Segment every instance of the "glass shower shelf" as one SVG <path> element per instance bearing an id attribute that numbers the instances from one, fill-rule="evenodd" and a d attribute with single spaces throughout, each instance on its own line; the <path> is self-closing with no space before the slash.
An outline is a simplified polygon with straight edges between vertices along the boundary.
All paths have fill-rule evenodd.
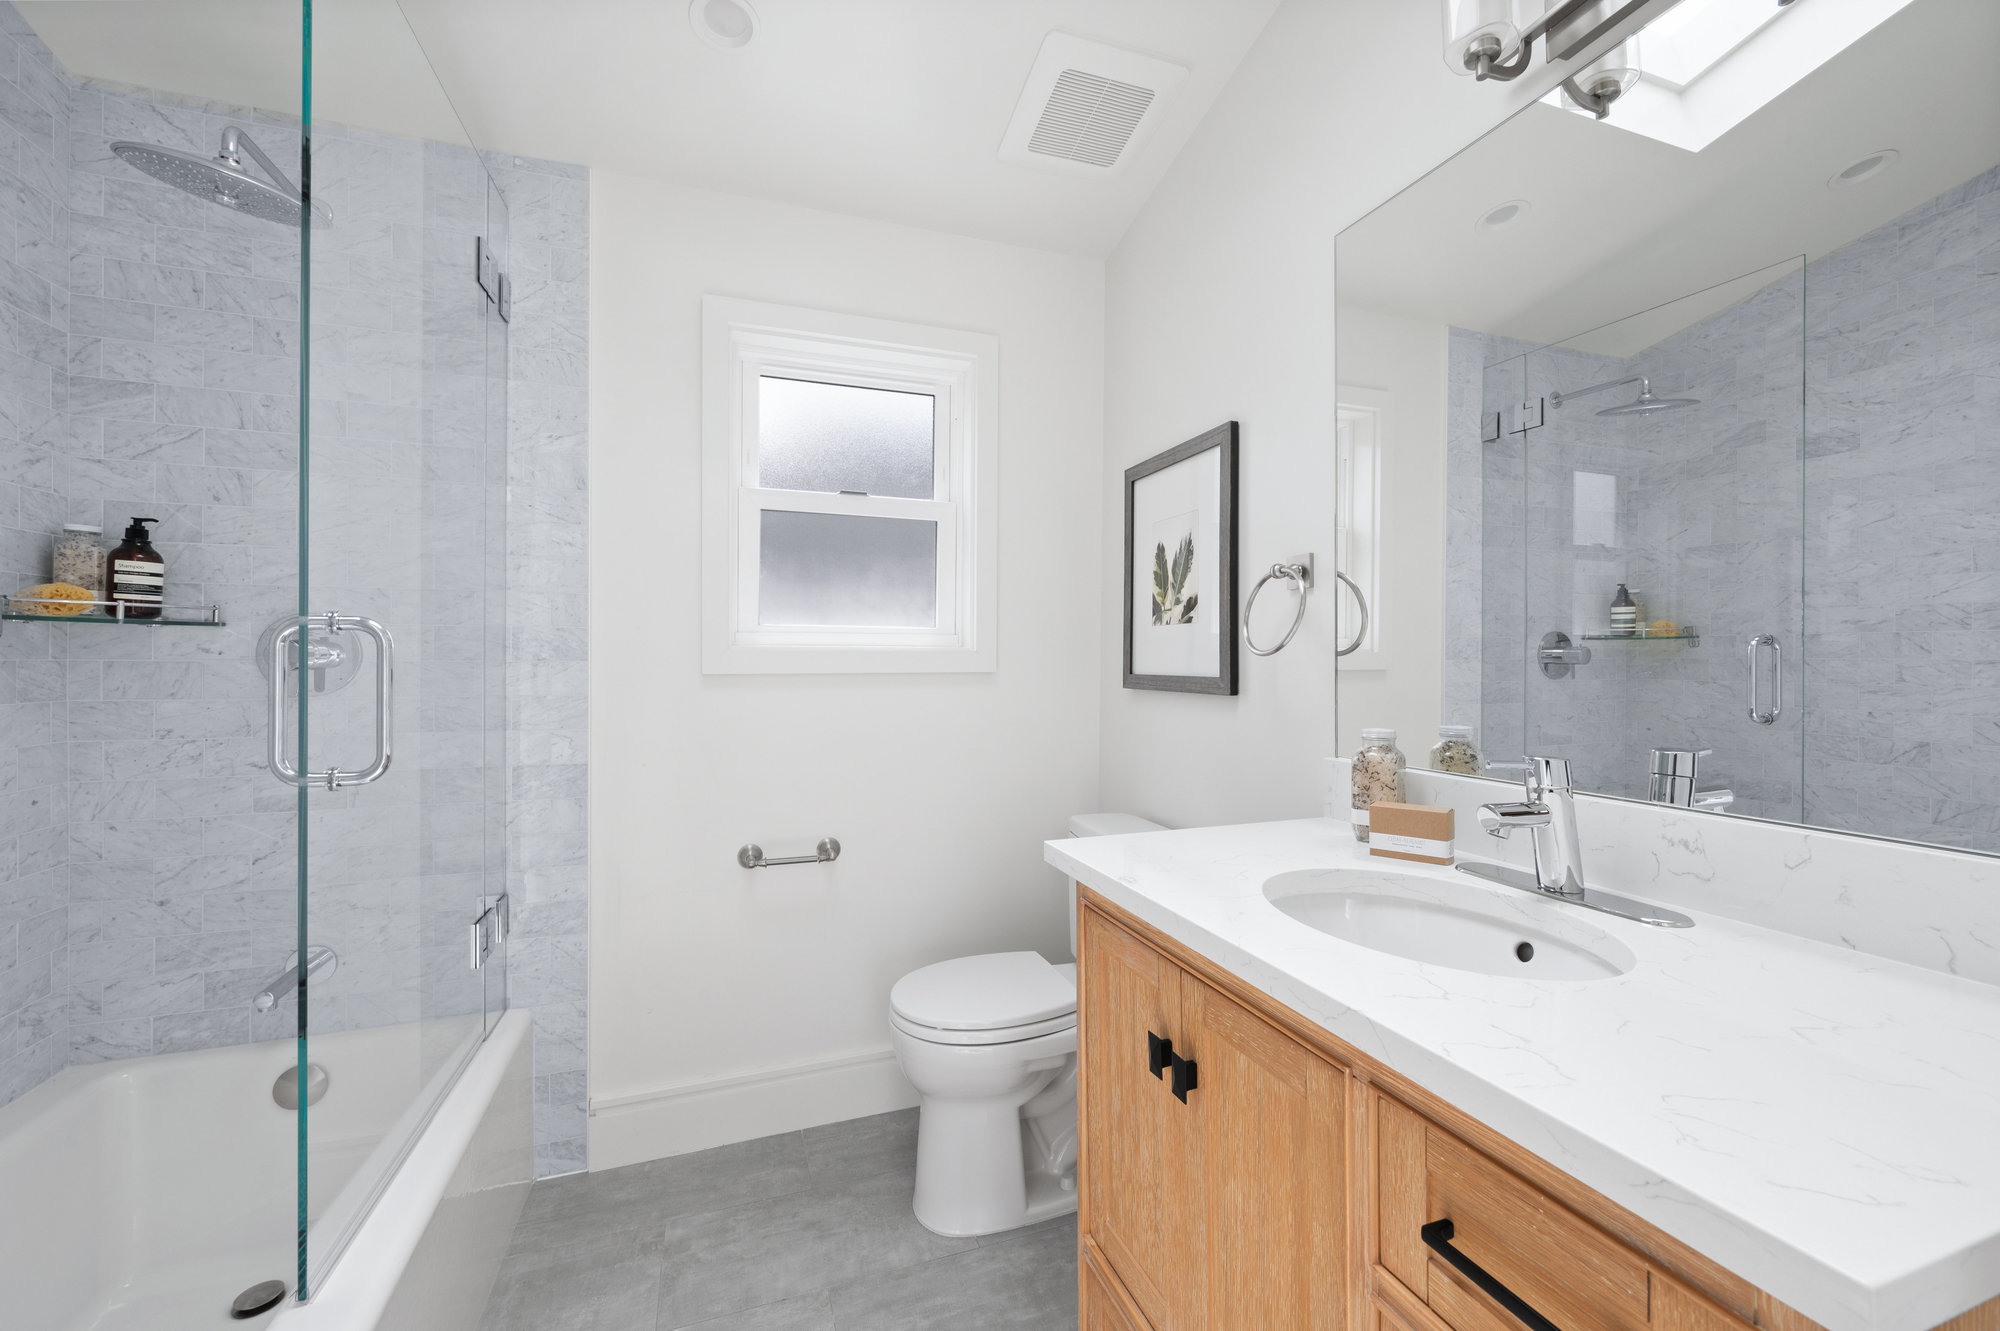
<path id="1" fill-rule="evenodd" d="M 1579 635 L 1580 640 L 1592 642 L 1636 642 L 1641 641 L 1664 642 L 1685 642 L 1698 645 L 1700 638 L 1698 632 L 1692 628 L 1684 628 L 1672 633 L 1598 634 L 1587 633 Z"/>
<path id="2" fill-rule="evenodd" d="M 0 598 L 0 620 L 75 625 L 95 625 L 149 628 L 166 627 L 225 627 L 221 605 L 193 606 L 163 606 L 156 617 L 143 619 L 123 617 L 110 603 L 94 602 L 94 609 L 70 614 L 50 613 L 37 607 L 42 603 L 30 598 L 9 596 Z"/>

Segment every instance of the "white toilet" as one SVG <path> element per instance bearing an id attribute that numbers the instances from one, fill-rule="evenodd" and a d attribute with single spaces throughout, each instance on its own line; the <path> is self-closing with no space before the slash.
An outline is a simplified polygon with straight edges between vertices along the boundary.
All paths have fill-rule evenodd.
<path id="1" fill-rule="evenodd" d="M 901 1068 L 922 1096 L 914 1206 L 918 1221 L 941 1235 L 968 1236 L 1004 1231 L 1074 1210 L 1077 1130 L 1075 965 L 1051 963 L 1033 951 L 968 956 L 920 968 L 897 981 L 890 994 L 892 1041 Z M 1070 822 L 1071 836 L 1098 836 L 1162 830 L 1159 825 L 1126 813 L 1077 814 Z M 1065 880 L 1064 895 L 1069 902 L 1071 956 L 1077 943 L 1073 888 Z"/>

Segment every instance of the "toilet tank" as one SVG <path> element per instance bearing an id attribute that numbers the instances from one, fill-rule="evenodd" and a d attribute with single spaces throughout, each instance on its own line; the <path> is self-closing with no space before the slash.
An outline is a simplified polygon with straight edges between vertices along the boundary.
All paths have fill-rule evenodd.
<path id="1" fill-rule="evenodd" d="M 1167 830 L 1163 826 L 1133 814 L 1113 812 L 1074 814 L 1069 821 L 1069 834 L 1073 837 L 1091 837 Z M 1070 954 L 1075 959 L 1077 946 L 1077 909 L 1074 883 L 1065 876 L 1064 891 L 1069 904 Z"/>

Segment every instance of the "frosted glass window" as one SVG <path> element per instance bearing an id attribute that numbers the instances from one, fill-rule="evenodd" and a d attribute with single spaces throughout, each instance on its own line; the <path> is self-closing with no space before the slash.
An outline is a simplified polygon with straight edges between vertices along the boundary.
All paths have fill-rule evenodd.
<path id="1" fill-rule="evenodd" d="M 935 498 L 934 422 L 936 398 L 927 394 L 817 382 L 766 375 L 759 378 L 757 461 L 761 488 L 852 493 L 922 499 Z"/>
<path id="2" fill-rule="evenodd" d="M 937 627 L 937 522 L 764 509 L 760 515 L 760 550 L 758 580 L 758 623 L 769 626 Z"/>

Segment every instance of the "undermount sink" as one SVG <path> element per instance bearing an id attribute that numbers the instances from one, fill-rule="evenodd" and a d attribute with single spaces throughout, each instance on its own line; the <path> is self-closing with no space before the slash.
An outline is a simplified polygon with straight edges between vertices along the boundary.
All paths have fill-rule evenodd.
<path id="1" fill-rule="evenodd" d="M 1559 904 L 1495 899 L 1485 890 L 1451 882 L 1405 875 L 1316 869 L 1280 873 L 1265 882 L 1264 894 L 1278 910 L 1312 929 L 1353 944 L 1415 961 L 1484 974 L 1538 980 L 1592 980 L 1623 975 L 1637 963 L 1632 951 L 1612 936 L 1580 920 L 1546 919 L 1547 913 L 1566 909 Z"/>

